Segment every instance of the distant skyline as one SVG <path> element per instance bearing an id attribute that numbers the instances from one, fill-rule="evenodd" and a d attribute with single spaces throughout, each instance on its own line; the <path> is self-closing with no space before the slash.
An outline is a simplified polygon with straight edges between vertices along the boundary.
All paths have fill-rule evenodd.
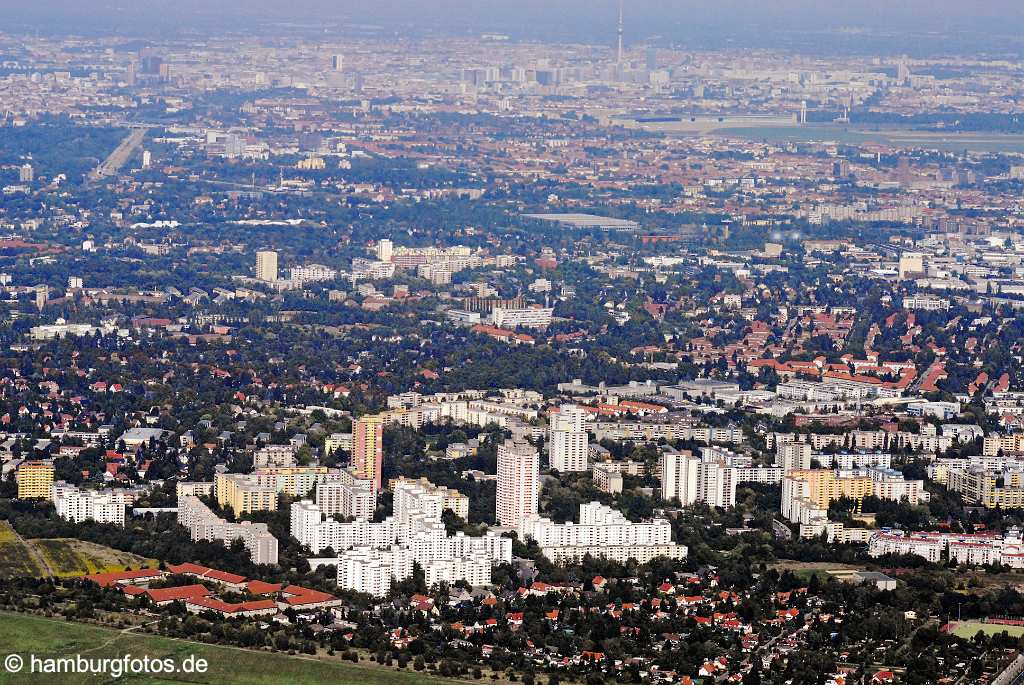
<path id="1" fill-rule="evenodd" d="M 216 0 L 48 0 L 40 4 L 0 0 L 7 31 L 168 36 L 257 29 L 260 33 L 342 35 L 373 33 L 473 35 L 482 32 L 503 32 L 515 39 L 615 44 L 618 0 L 339 0 Z M 626 0 L 625 43 L 653 40 L 702 48 L 738 46 L 878 52 L 903 48 L 909 52 L 1021 51 L 1024 41 L 1024 3 L 999 0 L 967 3 L 955 0 L 862 0 L 854 3 L 812 0 Z"/>

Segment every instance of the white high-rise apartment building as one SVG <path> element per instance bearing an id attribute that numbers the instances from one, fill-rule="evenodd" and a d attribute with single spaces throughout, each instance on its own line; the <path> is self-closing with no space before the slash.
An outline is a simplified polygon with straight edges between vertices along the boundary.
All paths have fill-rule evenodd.
<path id="1" fill-rule="evenodd" d="M 52 497 L 58 516 L 76 523 L 91 520 L 100 523 L 112 523 L 124 527 L 126 500 L 124 494 L 109 491 L 81 490 L 74 486 L 61 482 L 53 484 Z"/>
<path id="2" fill-rule="evenodd" d="M 177 523 L 189 529 L 192 540 L 218 540 L 228 546 L 236 539 L 241 539 L 249 553 L 253 562 L 257 564 L 276 564 L 278 560 L 278 541 L 268 530 L 267 524 L 248 521 L 232 523 L 218 517 L 198 497 L 187 495 L 178 499 Z"/>
<path id="3" fill-rule="evenodd" d="M 565 404 L 560 407 L 557 414 L 552 415 L 549 440 L 550 462 L 552 468 L 562 472 L 582 472 L 588 469 L 588 436 L 586 428 L 586 412 L 575 404 Z"/>
<path id="4" fill-rule="evenodd" d="M 525 440 L 507 440 L 497 449 L 497 475 L 496 514 L 500 525 L 518 528 L 524 518 L 538 513 L 539 469 L 539 455 L 537 450 Z"/>
<path id="5" fill-rule="evenodd" d="M 307 283 L 328 281 L 333 280 L 337 277 L 337 270 L 321 264 L 309 264 L 307 265 L 297 266 L 290 269 L 290 279 L 297 288 Z"/>
<path id="6" fill-rule="evenodd" d="M 339 556 L 337 567 L 337 583 L 340 587 L 378 597 L 385 597 L 390 590 L 393 579 L 408 577 L 404 570 L 407 566 L 411 569 L 411 563 L 408 558 L 408 552 L 397 547 L 393 549 L 382 550 L 364 546 L 348 550 Z"/>
<path id="7" fill-rule="evenodd" d="M 275 445 L 267 445 L 255 451 L 253 458 L 253 464 L 255 468 L 268 467 L 290 467 L 296 465 L 296 457 L 297 447 L 293 445 Z"/>
<path id="8" fill-rule="evenodd" d="M 638 523 L 629 521 L 621 512 L 596 502 L 580 505 L 579 523 L 556 524 L 549 519 L 535 516 L 525 519 L 520 527 L 520 536 L 534 539 L 549 559 L 555 563 L 581 559 L 587 555 L 615 560 L 623 563 L 630 559 L 645 563 L 656 557 L 684 558 L 687 554 L 687 548 L 673 543 L 671 539 L 671 523 L 666 519 L 659 519 Z"/>
<path id="9" fill-rule="evenodd" d="M 366 521 L 372 519 L 376 506 L 376 494 L 373 487 L 373 481 L 357 477 L 351 470 L 342 470 L 337 477 L 318 483 L 316 487 L 315 501 L 324 515 L 330 517 L 336 514 L 357 520 Z"/>
<path id="10" fill-rule="evenodd" d="M 683 506 L 697 502 L 700 460 L 688 452 L 664 452 L 661 457 L 661 497 L 666 501 L 677 497 Z"/>
<path id="11" fill-rule="evenodd" d="M 737 479 L 737 469 L 717 461 L 702 461 L 700 465 L 700 481 L 698 489 L 698 499 L 712 507 L 726 508 L 735 506 Z"/>
<path id="12" fill-rule="evenodd" d="M 337 567 L 337 580 L 339 587 L 380 597 L 385 597 L 390 590 L 393 580 L 402 580 L 411 576 L 414 563 L 419 563 L 423 568 L 426 586 L 431 587 L 439 583 L 449 584 L 462 580 L 475 587 L 488 585 L 491 581 L 492 560 L 484 554 L 473 554 L 462 557 L 438 558 L 424 564 L 411 549 L 396 545 L 386 549 L 376 549 L 369 547 L 359 547 L 342 552 L 339 556 Z"/>
<path id="13" fill-rule="evenodd" d="M 315 553 L 319 551 L 314 545 L 318 530 L 323 522 L 322 510 L 320 506 L 308 500 L 292 503 L 290 510 L 290 534 L 301 543 L 310 545 Z"/>
<path id="14" fill-rule="evenodd" d="M 714 458 L 702 459 L 688 453 L 666 452 L 661 457 L 662 485 L 662 498 L 667 500 L 678 498 L 682 507 L 699 502 L 715 507 L 730 507 L 735 506 L 738 472 L 736 467 L 729 466 L 722 461 Z"/>
<path id="15" fill-rule="evenodd" d="M 345 523 L 324 519 L 321 507 L 307 500 L 292 503 L 290 511 L 291 535 L 318 555 L 329 547 L 337 553 L 338 585 L 347 589 L 383 596 L 390 590 L 392 580 L 402 580 L 411 576 L 414 563 L 422 567 L 428 587 L 442 582 L 450 585 L 461 580 L 475 586 L 488 585 L 491 580 L 491 566 L 512 560 L 512 540 L 490 532 L 483 536 L 467 536 L 461 532 L 449 537 L 440 515 L 452 491 L 418 481 L 399 481 L 395 486 L 395 515 L 381 522 L 361 520 Z"/>
<path id="16" fill-rule="evenodd" d="M 268 282 L 275 282 L 278 278 L 278 254 L 274 251 L 258 251 L 256 257 L 256 278 L 261 281 Z"/>
<path id="17" fill-rule="evenodd" d="M 450 510 L 464 520 L 468 520 L 469 512 L 469 498 L 456 490 L 449 488 L 435 485 L 425 478 L 415 479 L 400 478 L 392 481 L 394 514 L 401 525 L 411 525 L 415 516 L 426 516 L 433 520 L 440 520 L 444 510 Z"/>
<path id="18" fill-rule="evenodd" d="M 812 453 L 811 445 L 807 443 L 790 443 L 788 444 L 778 444 L 776 448 L 775 464 L 787 471 L 796 469 L 801 470 L 811 469 Z"/>
<path id="19" fill-rule="evenodd" d="M 393 242 L 389 239 L 382 239 L 377 243 L 376 250 L 376 254 L 379 261 L 384 262 L 391 262 L 393 257 Z"/>
<path id="20" fill-rule="evenodd" d="M 526 308 L 495 308 L 492 313 L 492 323 L 496 326 L 502 328 L 530 327 L 537 328 L 543 328 L 549 326 L 552 320 L 553 308 L 528 307 Z"/>

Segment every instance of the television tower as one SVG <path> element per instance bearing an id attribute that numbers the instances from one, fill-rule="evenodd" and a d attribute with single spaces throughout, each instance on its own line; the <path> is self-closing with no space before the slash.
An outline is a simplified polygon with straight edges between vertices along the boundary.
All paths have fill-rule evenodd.
<path id="1" fill-rule="evenodd" d="M 617 63 L 621 64 L 623 60 L 623 8 L 624 0 L 619 0 L 619 17 L 617 33 L 618 42 L 617 57 Z"/>

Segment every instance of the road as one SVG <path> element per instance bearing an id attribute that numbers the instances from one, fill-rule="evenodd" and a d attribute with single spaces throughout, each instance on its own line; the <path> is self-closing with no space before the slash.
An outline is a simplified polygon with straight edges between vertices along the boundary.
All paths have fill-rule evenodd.
<path id="1" fill-rule="evenodd" d="M 97 182 L 116 174 L 141 144 L 147 132 L 147 128 L 134 128 L 121 142 L 115 150 L 98 166 L 89 173 L 88 178 L 89 182 Z"/>

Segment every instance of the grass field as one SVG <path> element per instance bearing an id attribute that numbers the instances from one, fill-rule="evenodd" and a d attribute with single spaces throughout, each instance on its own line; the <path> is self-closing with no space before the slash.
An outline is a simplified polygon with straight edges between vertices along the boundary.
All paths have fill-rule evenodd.
<path id="1" fill-rule="evenodd" d="M 38 568 L 25 544 L 17 536 L 7 521 L 0 521 L 0 578 L 7 578 L 17 576 L 43 576 L 43 570 Z"/>
<path id="2" fill-rule="evenodd" d="M 210 669 L 204 674 L 188 673 L 153 676 L 130 675 L 119 679 L 118 683 L 147 684 L 186 682 L 190 683 L 276 685 L 283 682 L 292 685 L 337 684 L 382 685 L 449 684 L 463 682 L 434 677 L 411 671 L 399 672 L 391 668 L 352 664 L 334 659 L 292 656 L 201 644 L 17 614 L 0 613 L 0 661 L 13 652 L 21 655 L 26 665 L 20 674 L 13 675 L 0 668 L 0 685 L 14 685 L 43 683 L 80 684 L 112 682 L 110 676 L 63 674 L 59 676 L 27 673 L 31 654 L 43 659 L 82 655 L 85 659 L 118 658 L 130 653 L 133 657 L 172 658 L 179 664 L 190 655 L 206 659 Z"/>
<path id="3" fill-rule="evenodd" d="M 21 540 L 6 521 L 0 521 L 0 579 L 21 576 L 43 577 L 47 575 L 46 564 L 56 577 L 66 577 L 134 568 L 158 566 L 156 561 L 93 543 L 72 539 L 41 539 Z"/>
<path id="4" fill-rule="evenodd" d="M 106 572 L 128 568 L 153 567 L 157 566 L 157 561 L 88 542 L 71 539 L 39 539 L 28 542 L 40 552 L 56 576 L 64 577 Z"/>
<path id="5" fill-rule="evenodd" d="M 1014 626 L 994 624 L 990 624 L 974 621 L 965 621 L 957 624 L 952 633 L 958 637 L 966 639 L 973 638 L 979 630 L 983 631 L 986 635 L 992 635 L 1001 633 L 1005 631 L 1011 636 L 1017 637 L 1024 636 L 1024 626 Z"/>

